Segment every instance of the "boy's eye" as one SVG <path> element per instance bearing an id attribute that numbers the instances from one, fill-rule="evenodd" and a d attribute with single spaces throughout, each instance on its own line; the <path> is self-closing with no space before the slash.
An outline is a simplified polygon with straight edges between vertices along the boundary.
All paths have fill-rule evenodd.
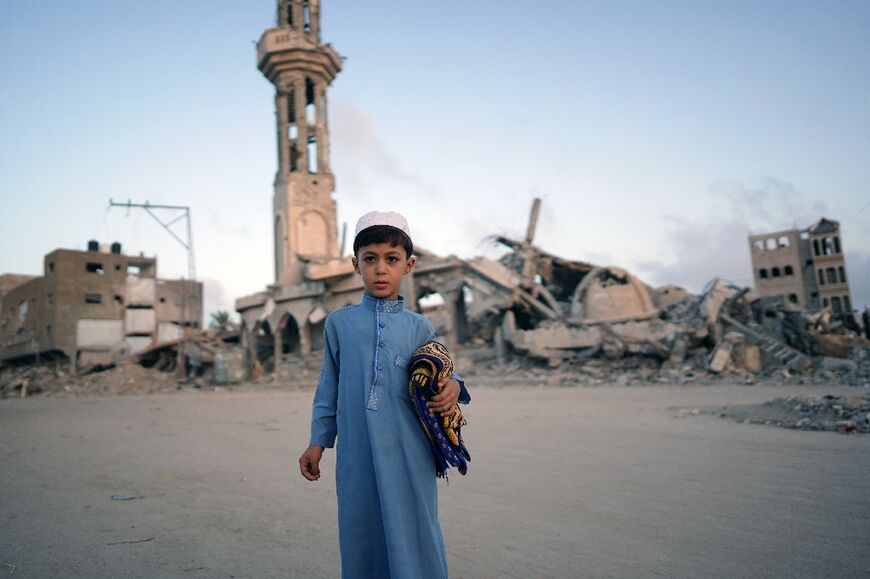
<path id="1" fill-rule="evenodd" d="M 371 255 L 368 255 L 364 257 L 364 261 L 370 263 L 374 262 L 375 261 L 375 257 Z"/>
<path id="2" fill-rule="evenodd" d="M 395 263 L 399 261 L 398 257 L 394 256 L 389 256 L 387 259 L 389 263 Z"/>

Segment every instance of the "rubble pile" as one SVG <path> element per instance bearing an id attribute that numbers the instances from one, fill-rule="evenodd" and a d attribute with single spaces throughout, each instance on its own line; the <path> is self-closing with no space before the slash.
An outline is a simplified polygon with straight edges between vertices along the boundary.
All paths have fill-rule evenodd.
<path id="1" fill-rule="evenodd" d="M 448 303 L 435 324 L 441 335 L 453 336 L 460 344 L 457 350 L 490 373 L 507 375 L 507 368 L 526 376 L 545 371 L 535 365 L 551 369 L 546 383 L 598 384 L 607 382 L 634 383 L 754 382 L 821 383 L 828 381 L 859 385 L 870 381 L 865 354 L 870 348 L 866 332 L 852 313 L 834 315 L 829 307 L 810 314 L 778 296 L 765 296 L 719 279 L 712 280 L 699 296 L 673 285 L 652 288 L 623 268 L 598 266 L 551 255 L 532 244 L 541 202 L 534 200 L 526 238 L 493 237 L 494 241 L 511 250 L 498 261 L 481 258 L 468 262 L 462 274 L 469 296 L 457 306 Z"/>
<path id="2" fill-rule="evenodd" d="M 28 366 L 5 368 L 0 374 L 0 398 L 21 398 L 36 394 L 61 397 L 88 396 L 105 396 L 139 394 L 149 394 L 177 390 L 176 378 L 171 374 L 145 368 L 137 363 L 125 363 L 100 371 L 96 371 L 85 374 L 72 374 L 64 372 L 54 365 L 48 366 Z"/>
<path id="3" fill-rule="evenodd" d="M 758 405 L 736 406 L 729 406 L 718 409 L 703 410 L 699 412 L 689 411 L 688 412 L 712 414 L 744 423 L 773 425 L 781 427 L 804 430 L 870 433 L 870 393 L 860 397 L 835 396 L 831 394 L 817 397 L 799 397 L 795 396 L 774 399 Z"/>

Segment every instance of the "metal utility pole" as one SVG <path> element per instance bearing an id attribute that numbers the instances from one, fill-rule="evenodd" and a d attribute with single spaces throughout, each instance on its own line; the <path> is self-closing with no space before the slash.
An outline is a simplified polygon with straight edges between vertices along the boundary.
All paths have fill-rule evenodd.
<path id="1" fill-rule="evenodd" d="M 129 213 L 130 208 L 142 208 L 155 220 L 174 238 L 187 250 L 188 279 L 192 282 L 196 280 L 191 215 L 190 207 L 186 206 L 151 204 L 147 201 L 143 204 L 133 203 L 129 200 L 125 203 L 116 203 L 110 197 L 109 208 L 118 207 L 126 207 Z M 184 362 L 183 343 L 187 335 L 185 324 L 187 317 L 186 313 L 190 302 L 189 282 L 182 277 L 182 297 L 180 307 L 180 323 L 182 336 L 178 341 L 178 355 L 177 370 L 180 378 L 186 377 L 186 370 Z M 181 238 L 171 227 L 182 219 L 186 219 L 186 241 Z M 167 210 L 182 213 L 173 215 L 166 221 L 151 210 Z"/>

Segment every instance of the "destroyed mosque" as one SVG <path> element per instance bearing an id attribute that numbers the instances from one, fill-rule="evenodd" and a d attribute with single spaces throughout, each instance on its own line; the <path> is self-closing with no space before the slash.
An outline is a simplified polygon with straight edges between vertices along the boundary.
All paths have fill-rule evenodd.
<path id="1" fill-rule="evenodd" d="M 416 269 L 403 282 L 402 294 L 410 307 L 420 311 L 425 297 L 437 294 L 436 307 L 423 308 L 448 346 L 465 362 L 482 346 L 498 362 L 516 354 L 554 367 L 596 356 L 618 359 L 628 355 L 649 356 L 665 364 L 680 364 L 689 356 L 701 357 L 714 373 L 738 366 L 754 373 L 770 367 L 805 369 L 813 353 L 843 353 L 846 344 L 858 343 L 867 332 L 866 312 L 863 325 L 852 315 L 837 223 L 824 219 L 807 231 L 790 231 L 752 237 L 750 243 L 758 290 L 742 288 L 714 279 L 700 296 L 678 287 L 651 288 L 626 270 L 570 260 L 546 253 L 533 244 L 540 200 L 534 200 L 526 236 L 522 240 L 499 236 L 494 240 L 510 250 L 502 259 L 442 257 L 418 247 Z M 344 63 L 341 56 L 320 38 L 320 1 L 279 0 L 277 26 L 266 30 L 257 44 L 257 67 L 274 86 L 278 155 L 273 197 L 274 265 L 275 282 L 263 291 L 235 300 L 241 319 L 241 341 L 253 366 L 271 371 L 287 360 L 310 356 L 322 348 L 323 321 L 330 311 L 361 300 L 362 284 L 339 243 L 333 175 L 329 166 L 328 88 Z"/>

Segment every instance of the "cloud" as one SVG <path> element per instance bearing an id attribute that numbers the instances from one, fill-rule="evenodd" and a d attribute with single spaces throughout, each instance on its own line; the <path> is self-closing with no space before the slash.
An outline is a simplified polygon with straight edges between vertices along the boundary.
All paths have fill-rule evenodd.
<path id="1" fill-rule="evenodd" d="M 240 223 L 228 223 L 215 208 L 208 208 L 208 215 L 210 222 L 214 229 L 219 232 L 223 236 L 239 236 L 248 240 L 252 240 L 256 237 L 250 224 L 244 222 Z"/>
<path id="2" fill-rule="evenodd" d="M 720 277 L 745 286 L 753 285 L 750 252 L 747 238 L 750 233 L 807 227 L 823 216 L 835 215 L 824 202 L 814 200 L 790 183 L 774 178 L 765 178 L 758 185 L 748 186 L 736 181 L 719 181 L 710 186 L 710 192 L 721 206 L 699 220 L 673 215 L 665 215 L 665 249 L 671 253 L 670 259 L 640 261 L 636 267 L 652 284 L 659 285 L 674 283 L 698 293 L 711 278 Z M 870 303 L 870 251 L 850 245 L 848 237 L 844 241 L 850 288 L 855 308 Z"/>
<path id="3" fill-rule="evenodd" d="M 204 319 L 203 321 L 206 327 L 211 319 L 211 314 L 220 310 L 225 310 L 234 315 L 234 300 L 219 280 L 212 278 L 206 278 L 202 280 L 204 287 L 203 309 Z"/>
<path id="4" fill-rule="evenodd" d="M 335 145 L 335 164 L 341 167 L 340 174 L 344 187 L 354 191 L 355 195 L 361 192 L 378 195 L 381 183 L 390 182 L 408 187 L 431 198 L 442 196 L 439 186 L 404 166 L 398 156 L 394 154 L 380 138 L 376 125 L 371 116 L 352 102 L 344 100 L 336 100 L 331 103 L 331 112 L 334 120 L 331 124 L 332 139 Z"/>

